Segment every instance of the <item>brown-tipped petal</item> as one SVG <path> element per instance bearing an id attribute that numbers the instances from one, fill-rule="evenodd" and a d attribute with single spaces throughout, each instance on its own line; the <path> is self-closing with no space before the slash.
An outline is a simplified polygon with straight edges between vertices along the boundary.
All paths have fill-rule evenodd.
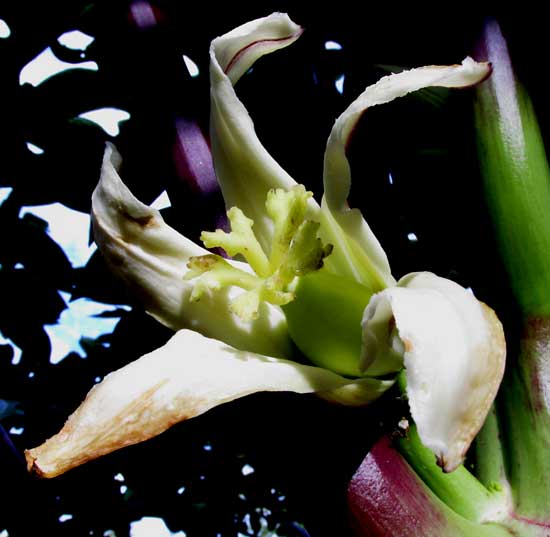
<path id="1" fill-rule="evenodd" d="M 494 312 L 476 299 L 472 293 L 452 281 L 424 272 L 407 275 L 399 283 L 399 287 L 388 289 L 374 296 L 365 310 L 363 320 L 363 346 L 362 365 L 367 373 L 378 375 L 388 352 L 396 353 L 401 349 L 406 373 L 409 404 L 422 443 L 433 451 L 444 471 L 452 471 L 461 463 L 471 442 L 481 427 L 496 395 L 504 372 L 506 349 L 502 326 Z"/>
<path id="2" fill-rule="evenodd" d="M 98 385 L 94 386 L 78 409 L 70 416 L 61 431 L 41 445 L 25 452 L 29 470 L 42 477 L 54 477 L 86 462 L 126 446 L 146 440 L 159 434 L 175 424 L 203 413 L 215 406 L 259 391 L 291 391 L 299 393 L 326 392 L 336 390 L 333 398 L 341 402 L 347 398 L 354 405 L 360 395 L 366 403 L 392 384 L 373 380 L 361 389 L 353 388 L 347 393 L 342 388 L 357 383 L 324 369 L 238 350 L 218 340 L 210 339 L 190 330 L 181 330 L 174 335 L 166 345 L 109 375 Z"/>
<path id="3" fill-rule="evenodd" d="M 137 297 L 141 298 L 147 311 L 158 320 L 172 329 L 191 328 L 211 337 L 218 338 L 235 347 L 265 354 L 287 358 L 292 356 L 292 347 L 283 314 L 278 308 L 265 304 L 261 305 L 261 315 L 257 321 L 244 322 L 230 311 L 230 302 L 241 290 L 229 289 L 223 292 L 204 295 L 200 301 L 190 301 L 194 283 L 183 279 L 188 270 L 187 265 L 191 257 L 210 253 L 186 238 L 165 223 L 159 212 L 136 199 L 120 178 L 117 171 L 120 157 L 113 146 L 108 145 L 105 152 L 100 181 L 93 194 L 92 201 L 92 215 L 95 239 L 101 252 L 114 273 L 121 277 Z M 249 271 L 247 264 L 230 261 L 241 268 Z"/>

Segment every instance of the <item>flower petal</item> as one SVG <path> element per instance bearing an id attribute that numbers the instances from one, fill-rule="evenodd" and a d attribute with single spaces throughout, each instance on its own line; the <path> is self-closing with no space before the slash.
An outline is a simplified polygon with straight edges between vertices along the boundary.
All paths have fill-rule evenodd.
<path id="1" fill-rule="evenodd" d="M 447 471 L 452 471 L 460 464 L 471 442 L 482 425 L 495 397 L 504 372 L 505 358 L 505 342 L 501 324 L 492 310 L 476 300 L 473 294 L 449 280 L 425 272 L 407 275 L 399 283 L 399 287 L 388 289 L 374 296 L 365 310 L 363 320 L 363 364 L 367 373 L 379 375 L 385 351 L 395 355 L 399 353 L 398 337 L 401 343 L 407 382 L 407 392 L 412 416 L 417 425 L 419 435 L 423 443 L 435 453 L 441 466 Z"/>
<path id="2" fill-rule="evenodd" d="M 348 385 L 352 386 L 350 391 L 358 394 L 356 383 L 324 369 L 238 350 L 222 342 L 208 338 L 189 330 L 180 330 L 162 347 L 109 375 L 91 390 L 82 404 L 69 418 L 61 431 L 40 446 L 25 452 L 29 468 L 43 477 L 53 477 L 88 461 L 126 446 L 143 441 L 161 433 L 176 423 L 201 414 L 218 405 L 259 391 L 290 391 L 301 393 L 336 391 L 335 398 L 344 395 L 343 390 Z M 363 404 L 392 384 L 371 381 L 372 396 L 363 390 Z"/>
<path id="3" fill-rule="evenodd" d="M 349 163 L 346 157 L 346 147 L 355 126 L 367 108 L 386 103 L 414 91 L 431 86 L 458 87 L 470 86 L 486 78 L 490 72 L 490 65 L 486 63 L 477 63 L 467 57 L 461 65 L 449 66 L 433 66 L 423 67 L 387 76 L 365 90 L 336 121 L 327 143 L 324 162 L 324 184 L 325 194 L 322 206 L 322 236 L 327 241 L 333 243 L 335 247 L 331 258 L 327 259 L 327 268 L 352 277 L 376 291 L 395 284 L 386 255 L 370 228 L 357 209 L 350 209 L 347 204 L 347 198 L 350 192 L 351 178 Z M 337 240 L 343 234 L 345 239 Z"/>
<path id="4" fill-rule="evenodd" d="M 275 188 L 290 190 L 296 183 L 271 156 L 258 139 L 253 123 L 246 109 L 235 93 L 233 86 L 258 58 L 292 44 L 302 33 L 302 28 L 292 22 L 286 14 L 275 13 L 267 17 L 249 22 L 214 40 L 210 49 L 211 109 L 211 136 L 214 165 L 227 207 L 237 206 L 256 223 L 254 229 L 262 247 L 267 248 L 272 231 L 272 224 L 266 215 L 265 200 L 269 190 Z M 314 200 L 308 200 L 311 213 L 317 213 L 319 209 Z"/>
<path id="5" fill-rule="evenodd" d="M 113 146 L 108 145 L 105 153 L 100 181 L 92 196 L 92 214 L 95 240 L 112 270 L 126 282 L 134 293 L 141 298 L 148 312 L 161 322 L 172 329 L 191 328 L 211 337 L 217 338 L 238 348 L 281 357 L 291 357 L 292 345 L 287 332 L 285 317 L 279 309 L 263 303 L 260 317 L 257 321 L 244 322 L 229 310 L 230 299 L 239 291 L 235 289 L 204 295 L 198 303 L 189 301 L 194 285 L 184 279 L 190 257 L 208 254 L 206 250 L 187 239 L 165 223 L 158 211 L 145 205 L 135 198 L 119 177 L 116 168 L 120 162 L 120 157 Z M 247 265 L 240 263 L 239 267 L 247 269 Z"/>

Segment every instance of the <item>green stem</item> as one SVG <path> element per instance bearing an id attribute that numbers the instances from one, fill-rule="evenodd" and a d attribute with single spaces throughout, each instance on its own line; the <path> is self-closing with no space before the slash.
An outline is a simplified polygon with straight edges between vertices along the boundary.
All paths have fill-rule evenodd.
<path id="1" fill-rule="evenodd" d="M 348 493 L 352 526 L 357 537 L 385 537 L 389 536 L 412 537 L 510 537 L 517 534 L 504 526 L 490 521 L 475 521 L 469 520 L 457 512 L 436 495 L 404 458 L 391 445 L 387 439 L 383 438 L 371 449 L 351 481 Z M 535 535 L 530 533 L 519 533 L 523 536 Z M 471 489 L 463 491 L 465 497 Z"/>
<path id="2" fill-rule="evenodd" d="M 487 198 L 503 261 L 509 277 L 511 287 L 522 317 L 523 329 L 517 361 L 509 354 L 507 373 L 498 400 L 498 409 L 502 410 L 504 464 L 494 462 L 507 470 L 515 507 L 514 518 L 550 533 L 550 243 L 550 173 L 540 132 L 529 97 L 515 78 L 506 44 L 496 23 L 489 23 L 481 43 L 486 56 L 493 64 L 493 75 L 477 89 L 476 120 L 480 157 Z M 501 471 L 483 463 L 484 480 Z"/>
<path id="3" fill-rule="evenodd" d="M 530 99 L 514 76 L 506 44 L 497 25 L 488 24 L 483 43 L 487 57 L 493 64 L 493 75 L 478 87 L 475 110 L 480 159 L 487 198 L 503 259 L 514 295 L 523 313 L 536 316 L 550 315 L 550 173 L 540 132 Z"/>
<path id="4" fill-rule="evenodd" d="M 398 441 L 399 451 L 427 486 L 447 505 L 457 513 L 472 521 L 485 521 L 493 518 L 496 511 L 504 511 L 504 505 L 501 497 L 493 494 L 474 476 L 463 466 L 450 473 L 445 473 L 436 465 L 435 458 L 432 452 L 422 444 L 414 426 L 409 429 L 406 437 Z"/>
<path id="5" fill-rule="evenodd" d="M 510 371 L 505 380 L 503 392 L 503 412 L 506 425 L 505 443 L 509 478 L 515 502 L 515 511 L 520 515 L 547 525 L 550 533 L 550 387 L 547 383 L 550 379 L 550 319 L 533 318 L 527 322 L 525 332 L 522 338 L 518 365 Z"/>
<path id="6" fill-rule="evenodd" d="M 509 483 L 507 479 L 505 463 L 505 455 L 503 449 L 503 442 L 499 420 L 495 407 L 493 406 L 487 417 L 484 425 L 477 436 L 475 445 L 476 453 L 475 473 L 480 482 L 489 490 L 494 493 L 502 492 L 502 494 L 506 494 L 509 488 Z"/>

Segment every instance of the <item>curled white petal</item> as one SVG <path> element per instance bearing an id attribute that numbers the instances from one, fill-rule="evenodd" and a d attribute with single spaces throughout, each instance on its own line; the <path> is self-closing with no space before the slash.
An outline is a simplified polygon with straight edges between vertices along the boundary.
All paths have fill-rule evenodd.
<path id="1" fill-rule="evenodd" d="M 194 331 L 182 330 L 174 335 L 166 345 L 110 374 L 99 384 L 93 387 L 82 404 L 68 419 L 62 430 L 43 444 L 26 452 L 29 468 L 43 477 L 53 477 L 88 461 L 126 446 L 146 440 L 161 433 L 177 423 L 201 414 L 218 405 L 259 391 L 290 391 L 300 393 L 323 392 L 330 398 L 330 390 L 336 390 L 333 399 L 365 397 L 365 391 L 353 381 L 324 369 L 238 350 L 222 342 L 204 337 Z M 372 399 L 392 384 L 371 380 Z"/>
<path id="2" fill-rule="evenodd" d="M 324 162 L 324 186 L 325 192 L 322 208 L 323 215 L 321 231 L 325 239 L 331 242 L 336 241 L 339 236 L 344 238 L 338 242 L 334 242 L 335 247 L 331 258 L 327 260 L 327 268 L 346 274 L 376 290 L 395 284 L 390 269 L 386 254 L 365 220 L 357 209 L 350 209 L 347 204 L 347 198 L 350 192 L 351 178 L 349 163 L 346 157 L 346 148 L 354 127 L 367 108 L 386 103 L 414 91 L 431 86 L 458 87 L 470 86 L 486 78 L 491 71 L 488 63 L 477 63 L 467 57 L 461 65 L 449 66 L 427 66 L 387 76 L 365 90 L 335 122 L 327 143 Z"/>
<path id="3" fill-rule="evenodd" d="M 268 191 L 273 188 L 291 189 L 296 183 L 268 152 L 261 143 L 255 131 L 253 123 L 246 109 L 235 93 L 233 86 L 258 58 L 292 44 L 302 33 L 302 28 L 292 22 L 286 14 L 275 13 L 267 17 L 249 22 L 214 40 L 210 49 L 211 108 L 210 126 L 213 158 L 216 171 L 227 207 L 237 206 L 255 222 L 255 232 L 262 246 L 267 249 L 272 230 L 272 223 L 267 217 L 264 204 Z M 319 209 L 315 201 L 309 200 L 310 213 L 316 213 Z"/>
<path id="4" fill-rule="evenodd" d="M 263 303 L 259 320 L 244 322 L 229 310 L 229 301 L 237 290 L 231 289 L 204 295 L 199 302 L 189 301 L 194 284 L 184 279 L 190 257 L 204 255 L 207 251 L 186 238 L 165 223 L 159 212 L 136 199 L 120 179 L 117 170 L 120 158 L 114 147 L 108 146 L 105 153 L 100 181 L 92 196 L 92 216 L 95 239 L 104 257 L 114 272 L 123 279 L 134 293 L 141 298 L 147 311 L 165 325 L 173 329 L 190 328 L 239 348 L 280 357 L 291 357 L 292 349 L 283 314 L 279 309 Z"/>
<path id="5" fill-rule="evenodd" d="M 427 273 L 409 274 L 399 282 L 399 286 L 384 291 L 374 296 L 365 310 L 363 320 L 363 365 L 368 373 L 376 374 L 384 359 L 384 354 L 395 355 L 402 353 L 406 374 L 409 405 L 422 442 L 435 453 L 441 466 L 450 472 L 460 464 L 471 442 L 482 425 L 495 397 L 504 372 L 505 356 L 505 342 L 501 324 L 492 310 L 475 299 L 473 294 L 452 281 Z"/>

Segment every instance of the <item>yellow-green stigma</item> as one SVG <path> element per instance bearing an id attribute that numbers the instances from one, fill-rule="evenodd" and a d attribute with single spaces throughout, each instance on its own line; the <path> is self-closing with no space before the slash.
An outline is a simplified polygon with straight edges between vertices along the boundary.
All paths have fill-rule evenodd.
<path id="1" fill-rule="evenodd" d="M 205 291 L 216 291 L 228 286 L 236 286 L 246 290 L 230 303 L 231 310 L 243 320 L 257 319 L 260 303 L 265 301 L 277 305 L 289 304 L 294 298 L 294 285 L 299 277 L 322 268 L 323 260 L 332 252 L 332 245 L 323 245 L 317 234 L 319 223 L 305 219 L 308 199 L 313 195 L 301 185 L 297 185 L 291 190 L 275 189 L 268 192 L 266 203 L 267 214 L 274 224 L 270 255 L 263 250 L 252 229 L 254 223 L 236 206 L 227 212 L 231 229 L 229 234 L 218 228 L 215 232 L 202 232 L 201 240 L 207 248 L 221 247 L 231 257 L 242 255 L 255 273 L 251 273 L 234 266 L 222 257 L 212 254 L 190 258 L 186 279 L 195 279 L 191 300 L 199 300 Z"/>

